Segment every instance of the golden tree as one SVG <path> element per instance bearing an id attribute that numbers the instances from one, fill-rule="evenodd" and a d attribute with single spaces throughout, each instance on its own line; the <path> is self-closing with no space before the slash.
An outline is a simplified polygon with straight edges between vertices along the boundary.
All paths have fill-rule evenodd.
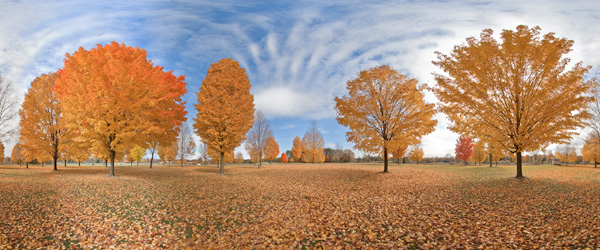
<path id="1" fill-rule="evenodd" d="M 426 88 L 426 84 L 418 87 L 416 79 L 411 79 L 384 65 L 378 67 L 362 71 L 357 78 L 347 82 L 348 95 L 341 98 L 335 97 L 336 104 L 335 108 L 338 114 L 337 120 L 341 125 L 349 127 L 351 131 L 346 133 L 348 140 L 355 143 L 356 149 L 375 154 L 383 151 L 384 163 L 384 172 L 388 172 L 388 150 L 396 148 L 402 144 L 411 145 L 420 143 L 421 137 L 432 132 L 438 121 L 431 119 L 435 113 L 434 104 L 425 104 L 422 91 Z"/>
<path id="2" fill-rule="evenodd" d="M 594 166 L 596 169 L 597 165 L 597 164 L 600 160 L 600 144 L 597 143 L 600 139 L 598 138 L 596 133 L 591 133 L 588 137 L 585 142 L 581 151 L 582 155 L 585 160 L 594 162 Z"/>
<path id="3" fill-rule="evenodd" d="M 487 159 L 485 144 L 482 140 L 480 140 L 474 144 L 472 154 L 470 158 L 473 163 L 477 163 L 479 165 L 484 161 Z"/>
<path id="4" fill-rule="evenodd" d="M 24 162 L 25 158 L 22 153 L 22 150 L 19 143 L 17 143 L 13 148 L 11 155 L 11 161 L 20 165 Z"/>
<path id="5" fill-rule="evenodd" d="M 176 159 L 178 150 L 178 143 L 174 142 L 170 144 L 172 145 L 159 145 L 158 150 L 158 154 L 162 161 L 168 162 L 168 163 L 170 167 L 170 163 Z"/>
<path id="6" fill-rule="evenodd" d="M 564 143 L 576 134 L 575 129 L 583 126 L 590 115 L 585 109 L 593 99 L 586 94 L 597 84 L 595 80 L 584 81 L 583 76 L 590 69 L 577 62 L 571 70 L 565 70 L 570 60 L 562 57 L 571 51 L 573 41 L 557 37 L 551 32 L 541 37 L 539 26 L 531 29 L 521 24 L 516 30 L 502 30 L 501 35 L 502 43 L 495 40 L 492 29 L 487 29 L 482 32 L 479 40 L 472 37 L 467 39 L 467 44 L 455 46 L 451 54 L 447 55 L 437 52 L 438 61 L 433 62 L 448 75 L 434 74 L 438 85 L 434 91 L 441 103 L 439 109 L 446 114 L 453 123 L 450 129 L 455 132 L 479 138 L 486 138 L 486 141 L 496 143 L 517 157 L 517 178 L 522 178 L 522 152 L 533 151 L 544 148 L 551 143 Z"/>
<path id="7" fill-rule="evenodd" d="M 416 161 L 417 163 L 417 164 L 423 159 L 424 155 L 424 153 L 422 148 L 417 146 L 413 146 L 409 152 L 408 154 L 408 158 L 413 161 Z"/>
<path id="8" fill-rule="evenodd" d="M 488 143 L 487 152 L 489 156 L 488 156 L 490 160 L 490 167 L 492 167 L 492 161 L 497 163 L 495 164 L 498 165 L 498 161 L 508 153 L 500 146 L 496 145 L 493 143 Z"/>
<path id="9" fill-rule="evenodd" d="M 292 145 L 291 155 L 292 157 L 295 161 L 300 162 L 300 158 L 301 158 L 303 150 L 302 141 L 300 137 L 298 136 L 296 136 L 293 141 L 293 147 Z"/>
<path id="10" fill-rule="evenodd" d="M 169 130 L 185 121 L 185 112 L 181 96 L 186 93 L 184 76 L 174 76 L 171 71 L 165 72 L 163 67 L 154 65 L 148 58 L 145 50 L 113 42 L 104 46 L 99 45 L 88 51 L 81 48 L 71 55 L 67 54 L 63 68 L 58 71 L 59 77 L 54 88 L 57 96 L 63 105 L 65 124 L 69 130 L 78 131 L 77 141 L 91 141 L 92 152 L 103 154 L 111 163 L 109 176 L 114 176 L 114 162 L 118 154 L 135 145 L 147 145 L 149 135 L 156 135 Z"/>
<path id="11" fill-rule="evenodd" d="M 51 156 L 54 164 L 54 170 L 57 170 L 57 162 L 64 150 L 67 143 L 65 126 L 62 125 L 62 104 L 56 97 L 52 90 L 58 78 L 56 73 L 43 74 L 35 79 L 25 95 L 23 104 L 19 111 L 20 121 L 20 144 L 23 155 L 30 160 L 34 160 L 37 154 L 47 154 Z"/>
<path id="12" fill-rule="evenodd" d="M 306 154 L 307 161 L 312 161 L 313 165 L 316 161 L 319 153 L 324 150 L 324 139 L 319 131 L 315 120 L 314 122 L 313 120 L 311 128 L 307 131 L 302 139 L 302 145 L 303 153 Z"/>
<path id="13" fill-rule="evenodd" d="M 245 148 L 247 152 L 253 152 L 258 155 L 257 158 L 259 163 L 258 168 L 262 168 L 262 157 L 266 154 L 267 140 L 270 137 L 272 137 L 272 131 L 270 128 L 270 124 L 261 111 L 257 110 L 255 116 L 254 124 L 250 130 L 247 135 L 247 139 L 245 144 Z"/>
<path id="14" fill-rule="evenodd" d="M 406 153 L 408 146 L 409 145 L 403 144 L 398 144 L 395 149 L 392 149 L 392 156 L 398 160 L 398 165 L 400 164 L 401 160 L 404 156 Z"/>
<path id="15" fill-rule="evenodd" d="M 275 140 L 273 136 L 271 136 L 266 139 L 265 154 L 265 158 L 271 162 L 276 159 L 279 154 L 279 146 L 277 142 Z"/>
<path id="16" fill-rule="evenodd" d="M 223 158 L 219 157 L 221 156 L 219 152 L 216 151 L 209 148 L 208 155 L 216 162 L 219 167 L 222 165 L 221 162 L 222 158 L 224 161 L 224 163 L 230 164 L 234 162 L 235 159 L 234 150 L 230 151 L 225 153 Z"/>
<path id="17" fill-rule="evenodd" d="M 211 150 L 220 153 L 220 174 L 224 173 L 224 162 L 225 153 L 231 152 L 245 140 L 245 136 L 254 122 L 254 111 L 253 96 L 250 92 L 250 82 L 246 73 L 245 69 L 240 67 L 238 62 L 229 57 L 211 65 L 197 95 L 198 95 L 198 104 L 194 106 L 198 112 L 195 120 L 194 126 L 196 133 L 207 146 Z"/>
<path id="18" fill-rule="evenodd" d="M 139 167 L 139 163 L 145 154 L 146 153 L 146 149 L 138 145 L 135 145 L 131 150 L 130 148 L 129 155 L 131 156 L 132 160 L 136 162 Z"/>

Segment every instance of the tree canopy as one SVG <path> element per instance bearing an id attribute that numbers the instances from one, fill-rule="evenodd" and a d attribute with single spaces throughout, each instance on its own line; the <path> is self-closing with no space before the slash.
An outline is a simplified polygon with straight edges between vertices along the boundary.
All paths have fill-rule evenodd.
<path id="1" fill-rule="evenodd" d="M 448 116 L 451 122 L 450 130 L 476 138 L 483 138 L 502 147 L 517 157 L 517 178 L 523 177 L 521 152 L 534 151 L 553 143 L 565 143 L 576 133 L 576 129 L 584 126 L 589 114 L 585 109 L 593 99 L 587 95 L 589 90 L 597 84 L 595 80 L 584 81 L 583 75 L 591 68 L 576 62 L 572 68 L 567 70 L 570 60 L 562 56 L 570 52 L 574 42 L 565 38 L 558 38 L 552 32 L 541 36 L 539 27 L 529 28 L 521 24 L 516 30 L 503 30 L 500 34 L 501 42 L 496 40 L 491 29 L 484 29 L 479 39 L 473 37 L 467 38 L 466 44 L 455 46 L 451 53 L 447 55 L 437 52 L 438 61 L 433 62 L 447 74 L 436 73 L 435 78 L 438 84 L 434 91 L 440 102 L 439 109 Z"/>

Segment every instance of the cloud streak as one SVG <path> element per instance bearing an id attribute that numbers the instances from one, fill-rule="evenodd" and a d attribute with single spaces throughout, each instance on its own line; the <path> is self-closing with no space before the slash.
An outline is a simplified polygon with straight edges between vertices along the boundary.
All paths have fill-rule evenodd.
<path id="1" fill-rule="evenodd" d="M 483 28 L 493 28 L 498 34 L 501 29 L 513 29 L 520 24 L 543 27 L 542 33 L 556 32 L 558 36 L 576 40 L 570 58 L 596 67 L 600 62 L 600 18 L 598 4 L 588 1 L 565 2 L 561 1 L 367 1 L 306 1 L 275 3 L 267 3 L 260 1 L 184 1 L 156 2 L 139 1 L 117 2 L 91 2 L 67 1 L 53 2 L 21 1 L 0 3 L 0 74 L 17 85 L 21 96 L 35 76 L 60 68 L 65 53 L 71 53 L 81 46 L 88 48 L 114 40 L 147 49 L 153 61 L 178 74 L 185 74 L 189 92 L 183 99 L 188 102 L 189 119 L 196 115 L 192 105 L 197 100 L 195 95 L 210 64 L 226 57 L 233 57 L 246 69 L 252 84 L 257 108 L 263 110 L 269 118 L 293 119 L 297 122 L 313 119 L 332 121 L 335 116 L 333 97 L 345 94 L 345 83 L 357 75 L 359 71 L 382 64 L 387 64 L 405 74 L 431 86 L 435 84 L 431 73 L 439 70 L 430 63 L 435 59 L 434 51 L 449 53 L 453 46 L 463 43 L 468 36 L 478 36 Z M 453 148 L 456 135 L 448 131 L 445 126 L 439 125 L 435 133 L 424 138 L 425 155 L 443 155 Z M 342 133 L 328 133 L 328 141 L 343 141 Z M 340 128 L 332 125 L 324 129 L 334 132 Z M 429 102 L 438 101 L 430 94 L 426 94 Z M 438 116 L 441 124 L 448 124 L 443 116 Z M 598 75 L 598 69 L 594 68 L 590 75 Z"/>

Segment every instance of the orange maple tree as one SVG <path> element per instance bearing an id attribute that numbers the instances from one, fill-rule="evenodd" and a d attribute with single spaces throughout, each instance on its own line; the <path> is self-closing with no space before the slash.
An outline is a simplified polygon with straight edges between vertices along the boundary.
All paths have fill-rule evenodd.
<path id="1" fill-rule="evenodd" d="M 488 158 L 487 157 L 485 145 L 483 141 L 479 140 L 478 142 L 474 143 L 474 144 L 471 157 L 470 158 L 470 159 L 473 163 L 477 163 L 479 165 L 484 161 Z"/>
<path id="2" fill-rule="evenodd" d="M 597 165 L 597 164 L 600 160 L 600 145 L 596 142 L 600 141 L 600 139 L 596 137 L 599 136 L 595 133 L 591 133 L 588 137 L 585 142 L 581 151 L 583 158 L 588 161 L 593 162 L 596 169 Z"/>
<path id="3" fill-rule="evenodd" d="M 63 68 L 58 71 L 60 76 L 54 88 L 57 96 L 63 105 L 65 124 L 69 130 L 78 131 L 76 140 L 86 140 L 91 142 L 92 151 L 111 161 L 110 176 L 114 176 L 114 163 L 118 154 L 135 145 L 147 145 L 151 140 L 168 141 L 172 139 L 173 129 L 185 120 L 184 102 L 181 101 L 181 96 L 186 93 L 184 76 L 174 76 L 172 71 L 165 72 L 163 67 L 154 65 L 148 58 L 145 50 L 112 42 L 112 43 L 87 50 L 81 48 L 71 55 L 67 53 Z M 160 134 L 166 135 L 156 138 Z"/>
<path id="4" fill-rule="evenodd" d="M 457 141 L 457 143 L 455 149 L 455 153 L 457 158 L 464 162 L 465 165 L 467 165 L 467 161 L 470 159 L 473 152 L 473 148 L 474 144 L 472 138 L 461 135 Z"/>
<path id="5" fill-rule="evenodd" d="M 392 156 L 398 160 L 398 164 L 400 164 L 402 158 L 403 158 L 406 153 L 408 147 L 409 146 L 405 144 L 401 144 L 397 146 L 396 147 L 396 148 L 392 150 Z"/>
<path id="6" fill-rule="evenodd" d="M 265 158 L 270 161 L 272 161 L 276 159 L 279 154 L 279 146 L 277 142 L 275 140 L 273 136 L 269 136 L 266 141 L 265 154 Z"/>
<path id="7" fill-rule="evenodd" d="M 5 147 L 3 143 L 0 140 L 0 163 L 4 162 L 5 155 L 4 150 L 5 152 Z"/>
<path id="8" fill-rule="evenodd" d="M 486 142 L 491 142 L 516 155 L 517 178 L 522 178 L 522 152 L 539 150 L 553 143 L 567 143 L 573 135 L 577 134 L 576 129 L 583 127 L 590 116 L 586 109 L 593 100 L 588 94 L 593 87 L 597 85 L 597 80 L 584 81 L 584 76 L 591 68 L 583 66 L 581 62 L 575 64 L 568 70 L 570 60 L 562 57 L 570 52 L 573 45 L 573 40 L 556 37 L 553 32 L 541 36 L 539 27 L 529 28 L 521 24 L 514 30 L 503 30 L 500 35 L 502 42 L 496 40 L 491 29 L 482 30 L 479 40 L 473 37 L 467 38 L 466 44 L 455 46 L 449 56 L 436 51 L 438 61 L 433 62 L 447 74 L 435 74 L 437 85 L 434 92 L 440 101 L 439 109 L 448 116 L 453 125 L 449 127 L 452 131 L 476 138 L 485 138 Z"/>
<path id="9" fill-rule="evenodd" d="M 358 77 L 347 82 L 348 95 L 335 98 L 338 123 L 351 129 L 346 134 L 348 140 L 355 143 L 354 148 L 367 152 L 377 154 L 383 151 L 384 165 L 384 172 L 388 172 L 388 149 L 396 148 L 401 144 L 413 145 L 420 143 L 421 137 L 432 132 L 438 121 L 431 119 L 435 113 L 434 104 L 425 104 L 423 92 L 427 85 L 417 86 L 417 81 L 397 72 L 386 65 L 377 67 L 359 72 Z"/>
<path id="10" fill-rule="evenodd" d="M 25 158 L 22 153 L 22 150 L 19 143 L 17 143 L 13 148 L 11 155 L 11 161 L 20 165 L 24 162 Z"/>
<path id="11" fill-rule="evenodd" d="M 286 163 L 288 162 L 288 158 L 286 153 L 282 153 L 281 155 L 281 159 L 282 163 Z"/>
<path id="12" fill-rule="evenodd" d="M 62 104 L 56 97 L 52 90 L 58 78 L 56 73 L 43 74 L 35 79 L 25 95 L 23 104 L 19 111 L 20 121 L 20 136 L 19 140 L 22 153 L 29 161 L 36 159 L 37 155 L 42 154 L 50 155 L 53 161 L 54 166 L 54 170 L 57 170 L 57 162 L 60 156 L 64 153 L 67 143 L 67 133 L 65 127 L 62 123 Z"/>
<path id="13" fill-rule="evenodd" d="M 226 58 L 212 64 L 209 68 L 206 76 L 201 85 L 198 94 L 198 104 L 194 105 L 198 112 L 195 120 L 194 126 L 196 133 L 207 146 L 209 150 L 220 154 L 220 160 L 213 158 L 213 160 L 220 162 L 220 173 L 224 174 L 224 160 L 225 154 L 231 152 L 246 139 L 245 135 L 250 129 L 254 122 L 254 110 L 253 96 L 250 92 L 251 85 L 245 70 L 239 66 L 239 63 L 230 58 Z"/>
<path id="14" fill-rule="evenodd" d="M 298 162 L 300 162 L 300 159 L 302 155 L 303 150 L 302 141 L 300 137 L 298 136 L 296 136 L 293 141 L 293 145 L 292 147 L 291 154 L 292 158 L 296 160 Z"/>

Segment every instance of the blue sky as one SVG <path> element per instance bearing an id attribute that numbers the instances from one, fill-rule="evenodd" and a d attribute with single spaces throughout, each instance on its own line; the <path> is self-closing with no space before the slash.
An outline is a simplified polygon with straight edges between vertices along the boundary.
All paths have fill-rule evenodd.
<path id="1" fill-rule="evenodd" d="M 61 67 L 65 53 L 72 53 L 81 46 L 87 49 L 114 41 L 146 49 L 153 62 L 186 77 L 188 93 L 185 97 L 189 122 L 196 114 L 193 105 L 196 101 L 196 94 L 209 66 L 220 59 L 230 57 L 240 62 L 249 75 L 257 109 L 262 110 L 270 121 L 281 151 L 290 150 L 294 136 L 302 137 L 314 119 L 322 130 L 327 146 L 334 147 L 337 142 L 344 148 L 351 148 L 344 135 L 347 129 L 336 123 L 333 97 L 346 94 L 345 84 L 362 70 L 385 64 L 430 86 L 435 85 L 431 72 L 441 71 L 430 63 L 435 59 L 434 51 L 449 53 L 453 46 L 464 42 L 467 37 L 479 35 L 482 29 L 491 28 L 498 34 L 501 29 L 513 29 L 520 24 L 541 27 L 543 33 L 554 32 L 559 36 L 574 40 L 575 44 L 569 56 L 573 62 L 581 61 L 594 67 L 591 75 L 597 75 L 600 64 L 600 4 L 593 1 L 236 1 L 11 1 L 0 0 L 0 74 L 17 85 L 20 100 L 34 78 L 44 73 L 55 71 Z M 458 135 L 447 130 L 448 120 L 439 113 L 437 130 L 423 139 L 422 145 L 426 156 L 443 156 L 454 151 L 454 145 Z M 438 101 L 430 92 L 425 95 L 429 103 Z M 9 154 L 15 142 L 9 142 L 5 154 Z"/>

